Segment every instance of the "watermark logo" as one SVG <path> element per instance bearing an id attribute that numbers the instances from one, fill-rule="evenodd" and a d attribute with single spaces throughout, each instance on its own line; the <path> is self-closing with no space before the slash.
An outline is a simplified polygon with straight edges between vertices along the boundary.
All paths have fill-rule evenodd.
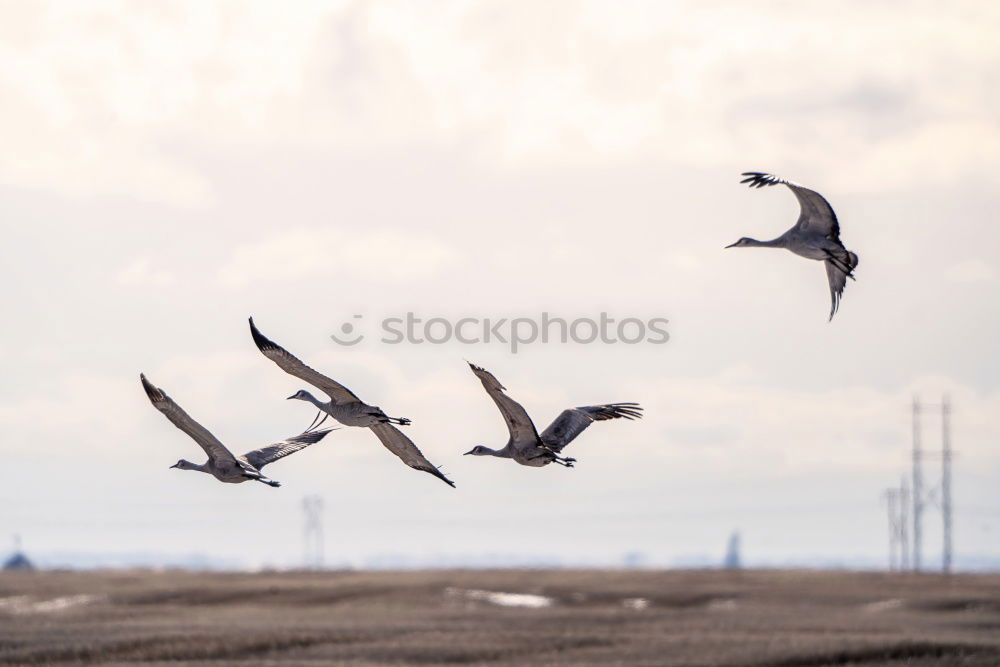
<path id="1" fill-rule="evenodd" d="M 331 334 L 330 338 L 340 345 L 347 346 L 352 346 L 358 344 L 364 339 L 364 335 L 356 332 L 356 325 L 350 321 L 345 321 L 340 327 L 340 336 L 337 334 Z M 363 317 L 357 313 L 352 319 L 359 320 Z"/>
<path id="2" fill-rule="evenodd" d="M 538 343 L 615 344 L 633 345 L 644 344 L 661 345 L 669 341 L 666 318 L 658 317 L 645 319 L 636 317 L 614 318 L 604 311 L 595 317 L 562 318 L 543 312 L 537 317 L 488 318 L 464 317 L 455 319 L 443 317 L 420 318 L 413 312 L 407 312 L 401 316 L 386 317 L 377 322 L 381 344 L 441 345 L 455 342 L 466 345 L 499 343 L 508 346 L 511 352 L 516 354 L 521 347 Z M 367 337 L 359 331 L 362 315 L 354 315 L 351 321 L 345 321 L 331 339 L 339 345 L 355 346 Z"/>

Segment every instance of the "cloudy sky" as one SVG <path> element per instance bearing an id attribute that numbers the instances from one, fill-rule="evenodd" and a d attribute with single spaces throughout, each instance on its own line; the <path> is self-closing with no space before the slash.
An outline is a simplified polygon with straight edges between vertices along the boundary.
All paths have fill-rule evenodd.
<path id="1" fill-rule="evenodd" d="M 0 3 L 0 266 L 6 313 L 0 333 L 0 450 L 4 457 L 0 541 L 17 532 L 31 552 L 208 554 L 252 566 L 299 562 L 302 496 L 324 496 L 329 560 L 358 563 L 376 554 L 465 557 L 498 552 L 607 563 L 638 550 L 658 564 L 696 554 L 720 555 L 730 530 L 742 529 L 746 559 L 877 558 L 886 553 L 886 517 L 879 495 L 907 470 L 911 398 L 954 401 L 956 547 L 959 554 L 1000 556 L 1000 355 L 999 243 L 1000 169 L 1000 11 L 988 3 L 761 3 L 567 2 L 373 2 L 161 2 Z M 150 406 L 137 381 L 141 370 L 237 452 L 301 431 L 313 416 L 306 404 L 281 400 L 303 386 L 261 357 L 247 334 L 250 314 L 266 334 L 389 412 L 414 419 L 408 433 L 459 485 L 454 490 L 397 462 L 366 430 L 345 430 L 267 470 L 285 486 L 229 485 L 167 466 L 201 452 Z M 664 345 L 534 344 L 513 353 L 504 344 L 383 345 L 376 336 L 379 319 L 410 313 L 426 317 L 667 317 L 670 341 Z M 504 422 L 462 359 L 489 367 L 543 426 L 565 406 L 635 400 L 648 410 L 643 422 L 598 424 L 572 444 L 578 468 L 527 469 L 505 461 L 460 456 L 474 444 L 503 446 Z M 829 298 L 822 266 L 776 250 L 722 250 L 742 235 L 771 239 L 795 222 L 797 203 L 784 187 L 750 191 L 737 183 L 743 170 L 771 171 L 822 191 L 838 211 L 845 243 L 862 258 L 835 320 L 827 324 Z M 329 339 L 348 321 L 368 336 L 355 347 L 339 347 Z M 927 557 L 939 553 L 938 513 L 927 516 Z M 940 422 L 927 418 L 925 445 L 939 447 Z"/>

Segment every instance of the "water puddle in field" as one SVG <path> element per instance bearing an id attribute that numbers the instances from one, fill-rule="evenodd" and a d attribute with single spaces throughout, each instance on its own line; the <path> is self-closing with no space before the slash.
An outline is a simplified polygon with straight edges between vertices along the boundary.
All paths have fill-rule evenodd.
<path id="1" fill-rule="evenodd" d="M 18 615 L 27 614 L 44 614 L 58 612 L 75 607 L 88 604 L 103 598 L 103 596 L 82 594 L 58 597 L 46 600 L 35 600 L 28 596 L 16 596 L 0 598 L 0 611 Z"/>
<path id="2" fill-rule="evenodd" d="M 622 604 L 625 608 L 636 611 L 641 611 L 647 609 L 650 605 L 650 601 L 645 598 L 638 597 L 636 598 L 627 598 L 622 601 Z"/>
<path id="3" fill-rule="evenodd" d="M 536 594 L 501 592 L 476 589 L 464 589 L 448 588 L 445 593 L 450 597 L 462 597 L 469 600 L 482 601 L 499 606 L 506 607 L 537 608 L 543 608 L 552 606 L 554 602 L 552 598 Z"/>
<path id="4" fill-rule="evenodd" d="M 725 599 L 719 599 L 711 600 L 705 607 L 708 611 L 719 612 L 728 612 L 737 610 L 738 605 L 737 600 L 730 598 Z"/>
<path id="5" fill-rule="evenodd" d="M 877 613 L 900 608 L 903 604 L 902 599 L 894 598 L 869 603 L 862 606 L 862 611 L 869 613 Z"/>

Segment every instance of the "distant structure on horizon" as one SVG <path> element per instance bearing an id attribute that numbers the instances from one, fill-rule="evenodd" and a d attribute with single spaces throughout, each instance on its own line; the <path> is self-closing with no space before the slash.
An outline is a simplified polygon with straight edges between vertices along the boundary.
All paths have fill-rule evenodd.
<path id="1" fill-rule="evenodd" d="M 740 551 L 741 545 L 741 537 L 739 531 L 737 530 L 730 535 L 723 563 L 723 569 L 735 570 L 742 568 Z"/>
<path id="2" fill-rule="evenodd" d="M 633 551 L 625 554 L 623 558 L 623 566 L 627 569 L 637 569 L 642 568 L 646 565 L 647 559 L 645 553 L 638 551 Z"/>
<path id="3" fill-rule="evenodd" d="M 322 517 L 324 506 L 322 497 L 318 495 L 310 495 L 303 498 L 302 505 L 304 516 L 303 547 L 303 566 L 307 569 L 319 570 L 324 568 L 324 546 L 325 542 Z"/>
<path id="4" fill-rule="evenodd" d="M 944 395 L 939 404 L 922 403 L 915 395 L 912 404 L 912 452 L 911 456 L 912 490 L 908 495 L 912 508 L 912 570 L 918 572 L 923 569 L 922 548 L 923 515 L 928 508 L 936 505 L 941 511 L 943 541 L 941 567 L 943 573 L 948 574 L 952 569 L 953 547 L 952 461 L 954 457 L 951 439 L 951 417 L 952 407 L 948 396 Z M 922 448 L 922 414 L 940 409 L 941 439 L 941 453 L 937 455 Z M 941 482 L 937 487 L 926 488 L 922 467 L 924 461 L 933 458 L 941 461 Z M 894 503 L 890 501 L 890 505 L 899 504 L 901 513 L 905 508 L 905 501 Z M 901 514 L 895 520 L 896 524 L 904 519 Z M 890 532 L 894 524 L 891 516 Z M 905 565 L 900 564 L 900 569 L 905 569 Z"/>
<path id="5" fill-rule="evenodd" d="M 35 566 L 26 555 L 21 548 L 20 536 L 14 536 L 14 548 L 12 554 L 3 562 L 2 570 L 7 571 L 30 571 L 35 570 Z"/>

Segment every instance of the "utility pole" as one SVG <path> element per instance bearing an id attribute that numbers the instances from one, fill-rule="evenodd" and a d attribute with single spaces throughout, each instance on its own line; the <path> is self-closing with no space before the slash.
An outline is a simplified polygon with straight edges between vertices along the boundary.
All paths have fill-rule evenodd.
<path id="1" fill-rule="evenodd" d="M 888 567 L 889 571 L 894 571 L 898 570 L 898 561 L 899 531 L 900 527 L 899 522 L 899 511 L 900 489 L 889 488 L 882 494 L 887 506 L 888 512 L 889 550 L 889 560 Z"/>
<path id="2" fill-rule="evenodd" d="M 324 540 L 322 520 L 323 500 L 319 495 L 311 495 L 303 498 L 302 506 L 305 520 L 303 538 L 303 564 L 308 569 L 322 569 L 324 562 Z"/>
<path id="3" fill-rule="evenodd" d="M 942 570 L 945 574 L 951 573 L 952 559 L 952 509 L 951 486 L 951 462 L 952 456 L 950 430 L 950 415 L 951 409 L 949 396 L 942 397 L 941 413 L 942 427 L 942 465 L 941 504 L 943 524 L 943 537 Z"/>
<path id="4" fill-rule="evenodd" d="M 913 571 L 921 571 L 922 539 L 922 525 L 923 513 L 929 501 L 941 507 L 943 529 L 942 572 L 947 573 L 951 572 L 953 556 L 952 462 L 954 457 L 951 440 L 951 407 L 950 398 L 945 394 L 940 404 L 920 404 L 918 398 L 914 396 L 912 408 L 913 429 L 912 458 L 912 481 Z M 923 488 L 922 462 L 928 458 L 938 459 L 936 452 L 926 452 L 921 449 L 921 415 L 924 410 L 939 408 L 941 412 L 941 430 L 942 447 L 940 455 L 941 465 L 941 479 L 940 488 L 935 486 L 928 492 Z"/>
<path id="5" fill-rule="evenodd" d="M 909 569 L 909 513 L 910 493 L 905 474 L 898 487 L 886 489 L 883 495 L 888 512 L 889 548 L 889 571 L 904 571 Z"/>
<path id="6" fill-rule="evenodd" d="M 911 500 L 911 496 L 906 476 L 902 475 L 899 490 L 900 501 L 899 514 L 899 533 L 900 555 L 900 569 L 904 571 L 910 568 L 909 524 L 909 509 Z"/>
<path id="7" fill-rule="evenodd" d="M 923 493 L 923 483 L 921 470 L 920 407 L 917 397 L 915 395 L 912 406 L 912 476 L 913 538 L 913 570 L 919 572 L 921 568 L 922 526 L 922 518 L 924 498 Z"/>

